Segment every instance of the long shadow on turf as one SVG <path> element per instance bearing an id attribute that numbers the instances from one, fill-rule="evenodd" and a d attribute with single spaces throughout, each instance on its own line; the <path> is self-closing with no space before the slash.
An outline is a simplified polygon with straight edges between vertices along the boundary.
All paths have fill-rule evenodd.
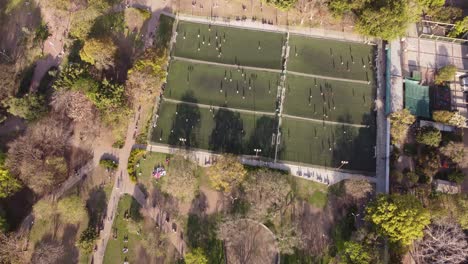
<path id="1" fill-rule="evenodd" d="M 209 143 L 209 149 L 211 150 L 236 154 L 242 153 L 242 143 L 245 133 L 242 120 L 240 114 L 226 109 L 217 110 L 214 118 L 215 122 L 215 126 L 210 136 Z"/>
<path id="2" fill-rule="evenodd" d="M 336 167 L 340 166 L 342 161 L 346 161 L 349 163 L 345 165 L 344 164 L 343 169 L 355 170 L 369 172 L 374 172 L 376 164 L 374 156 L 374 148 L 376 140 L 376 129 L 374 125 L 374 119 L 371 114 L 366 114 L 363 118 L 363 124 L 369 124 L 368 127 L 361 127 L 356 134 L 355 130 L 348 129 L 344 126 L 337 126 L 333 134 L 335 138 L 335 142 L 333 152 L 332 165 Z M 349 122 L 350 116 L 343 116 L 337 120 L 344 123 Z"/>
<path id="3" fill-rule="evenodd" d="M 267 116 L 263 116 L 256 121 L 254 133 L 250 137 L 246 150 L 244 150 L 244 154 L 248 154 L 252 155 L 255 154 L 253 149 L 261 149 L 261 153 L 258 154 L 266 157 L 273 158 L 274 157 L 275 147 L 274 142 L 272 145 L 273 139 L 273 133 L 276 132 L 277 123 L 277 119 Z"/>
<path id="4" fill-rule="evenodd" d="M 179 103 L 176 107 L 176 112 L 175 119 L 172 124 L 171 133 L 168 140 L 169 145 L 177 146 L 194 147 L 198 147 L 198 143 L 196 139 L 195 133 L 194 133 L 200 124 L 200 112 L 199 107 L 192 105 L 188 105 L 183 103 Z M 182 97 L 182 101 L 197 103 L 197 101 L 193 95 L 193 91 L 189 91 Z"/>

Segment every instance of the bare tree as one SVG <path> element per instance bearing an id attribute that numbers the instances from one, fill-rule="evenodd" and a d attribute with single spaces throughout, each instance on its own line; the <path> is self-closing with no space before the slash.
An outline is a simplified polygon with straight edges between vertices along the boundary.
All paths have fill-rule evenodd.
<path id="1" fill-rule="evenodd" d="M 6 161 L 6 165 L 14 175 L 16 175 L 29 187 L 38 194 L 42 194 L 66 179 L 68 171 L 68 166 L 65 158 L 67 151 L 67 142 L 70 135 L 71 131 L 67 124 L 51 116 L 43 119 L 37 123 L 29 127 L 23 136 L 19 137 L 9 145 L 8 157 Z"/>
<path id="2" fill-rule="evenodd" d="M 250 178 L 245 184 L 245 189 L 248 201 L 252 204 L 251 217 L 258 220 L 263 220 L 269 216 L 274 217 L 286 207 L 292 200 L 287 197 L 292 191 L 291 187 L 286 177 L 287 176 L 277 172 L 261 169 L 252 173 Z"/>
<path id="3" fill-rule="evenodd" d="M 65 253 L 65 249 L 63 245 L 56 241 L 41 241 L 36 247 L 32 256 L 32 263 L 37 264 L 45 264 L 56 263 L 63 257 Z"/>
<path id="4" fill-rule="evenodd" d="M 372 193 L 374 188 L 370 182 L 366 180 L 346 180 L 344 183 L 346 195 L 347 194 L 351 196 L 357 200 L 360 200 L 365 198 L 370 194 Z"/>
<path id="5" fill-rule="evenodd" d="M 443 264 L 448 263 L 463 263 L 468 260 L 468 246 L 467 237 L 459 225 L 451 222 L 431 224 L 426 228 L 424 237 L 421 241 L 416 243 L 416 256 L 420 259 L 421 263 Z"/>
<path id="6" fill-rule="evenodd" d="M 19 238 L 12 234 L 6 235 L 8 234 L 0 233 L 0 263 L 5 264 L 14 264 L 27 263 L 25 254 L 21 247 L 22 242 Z"/>
<path id="7" fill-rule="evenodd" d="M 78 91 L 60 90 L 54 93 L 51 103 L 52 108 L 57 112 L 71 119 L 76 122 L 91 121 L 95 119 L 96 115 L 96 110 L 95 110 L 92 102 L 82 93 Z"/>
<path id="8" fill-rule="evenodd" d="M 188 202 L 192 201 L 195 196 L 195 192 L 198 188 L 197 180 L 196 175 L 197 166 L 192 162 L 186 159 L 180 155 L 175 155 L 171 160 L 171 165 L 161 187 L 163 191 L 169 194 L 182 201 L 186 201 Z"/>
<path id="9" fill-rule="evenodd" d="M 217 233 L 219 238 L 225 242 L 226 249 L 227 253 L 228 263 L 274 263 L 277 252 L 275 239 L 272 233 L 261 225 L 252 220 L 242 219 L 237 220 L 230 220 L 220 224 Z"/>

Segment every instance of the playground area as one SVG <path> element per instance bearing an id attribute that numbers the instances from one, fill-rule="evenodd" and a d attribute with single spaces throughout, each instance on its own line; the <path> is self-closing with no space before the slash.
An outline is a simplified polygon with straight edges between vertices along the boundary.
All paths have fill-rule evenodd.
<path id="1" fill-rule="evenodd" d="M 283 33 L 179 21 L 165 88 L 155 119 L 151 135 L 152 143 L 184 148 L 208 150 L 218 153 L 242 154 L 299 163 L 310 164 L 326 167 L 335 167 L 345 162 L 345 169 L 369 172 L 375 171 L 374 147 L 376 130 L 374 108 L 375 91 L 374 74 L 374 46 L 363 44 L 314 38 Z"/>

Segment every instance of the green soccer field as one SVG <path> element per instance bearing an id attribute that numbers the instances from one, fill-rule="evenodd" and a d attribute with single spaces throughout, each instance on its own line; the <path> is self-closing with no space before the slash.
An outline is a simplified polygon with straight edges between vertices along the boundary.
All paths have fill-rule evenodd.
<path id="1" fill-rule="evenodd" d="M 207 61 L 231 64 L 277 69 L 281 69 L 281 58 L 282 48 L 286 35 L 283 33 L 279 33 L 251 30 L 230 27 L 218 26 L 180 21 L 177 30 L 177 35 L 174 56 Z"/>
<path id="2" fill-rule="evenodd" d="M 375 89 L 372 85 L 322 79 L 288 74 L 286 84 L 286 93 L 283 112 L 286 114 L 303 117 L 322 120 L 346 123 L 361 124 L 373 124 L 373 109 L 374 93 Z"/>
<path id="3" fill-rule="evenodd" d="M 181 103 L 174 103 L 166 101 L 162 103 L 158 113 L 157 127 L 153 129 L 151 137 L 152 142 L 157 143 L 168 144 L 174 146 L 187 147 L 211 150 L 218 152 L 223 152 L 239 154 L 255 155 L 254 149 L 258 148 L 262 149 L 261 155 L 267 157 L 273 157 L 275 148 L 272 144 L 272 134 L 276 132 L 276 126 L 277 122 L 274 116 L 257 115 L 235 112 L 224 109 L 216 109 L 212 112 L 206 108 L 201 108 Z"/>
<path id="4" fill-rule="evenodd" d="M 347 169 L 371 172 L 375 170 L 374 148 L 375 142 L 375 127 L 365 128 L 358 128 L 340 125 L 325 124 L 318 122 L 306 121 L 283 117 L 282 121 L 280 150 L 278 154 L 279 159 L 287 161 L 299 162 L 327 167 L 338 167 L 342 161 L 350 162 L 342 169 Z"/>
<path id="5" fill-rule="evenodd" d="M 373 69 L 374 59 L 374 46 L 363 44 L 354 43 L 308 37 L 297 35 L 290 35 L 289 42 L 290 49 L 287 67 L 289 71 L 318 75 L 358 80 L 369 81 L 374 82 L 374 74 Z"/>
<path id="6" fill-rule="evenodd" d="M 208 105 L 221 106 L 240 109 L 252 110 L 270 112 L 274 113 L 276 109 L 277 96 L 280 77 L 279 73 L 263 71 L 245 70 L 243 69 L 239 71 L 235 68 L 204 64 L 200 64 L 177 60 L 173 60 L 170 65 L 165 94 L 166 98 Z"/>

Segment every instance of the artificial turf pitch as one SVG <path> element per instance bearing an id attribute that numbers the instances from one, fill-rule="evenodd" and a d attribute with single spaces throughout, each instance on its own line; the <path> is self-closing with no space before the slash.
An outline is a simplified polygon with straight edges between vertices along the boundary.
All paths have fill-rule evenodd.
<path id="1" fill-rule="evenodd" d="M 349 169 L 363 171 L 375 171 L 374 147 L 375 143 L 375 127 L 358 128 L 354 127 L 301 120 L 283 117 L 281 129 L 281 143 L 280 141 L 278 156 L 280 160 L 298 162 L 318 165 L 326 167 L 336 167 L 340 165 L 341 161 L 347 161 L 349 162 L 344 169 Z"/>
<path id="2" fill-rule="evenodd" d="M 283 112 L 284 114 L 308 118 L 345 123 L 370 125 L 374 123 L 372 116 L 372 108 L 375 89 L 373 85 L 322 79 L 288 74 L 286 84 L 286 93 Z"/>
<path id="3" fill-rule="evenodd" d="M 374 76 L 373 72 L 374 64 L 374 46 L 364 44 L 345 42 L 333 40 L 314 38 L 291 34 L 289 38 L 289 44 L 290 48 L 287 68 L 290 71 L 318 75 L 341 78 L 374 82 Z"/>
<path id="4" fill-rule="evenodd" d="M 176 103 L 164 101 L 159 108 L 158 114 L 157 127 L 153 129 L 151 137 L 152 142 L 174 146 L 196 148 L 238 154 L 255 155 L 254 149 L 262 149 L 261 155 L 266 157 L 273 158 L 275 149 L 274 142 L 272 142 L 273 133 L 276 133 L 276 127 L 277 121 L 274 115 L 269 116 L 265 115 L 258 115 L 247 113 L 241 113 L 225 109 L 208 109 L 182 103 Z"/>
<path id="5" fill-rule="evenodd" d="M 176 59 L 171 62 L 164 97 L 177 100 L 209 105 L 268 112 L 273 112 L 276 110 L 278 87 L 280 79 L 279 73 L 265 71 L 247 70 L 240 68 L 226 67 L 215 65 L 193 63 Z"/>
<path id="6" fill-rule="evenodd" d="M 282 47 L 286 38 L 286 33 L 277 33 L 236 28 L 180 21 L 177 28 L 177 35 L 174 54 L 175 56 L 207 61 L 239 65 L 259 67 L 265 68 L 280 69 L 282 61 Z"/>

